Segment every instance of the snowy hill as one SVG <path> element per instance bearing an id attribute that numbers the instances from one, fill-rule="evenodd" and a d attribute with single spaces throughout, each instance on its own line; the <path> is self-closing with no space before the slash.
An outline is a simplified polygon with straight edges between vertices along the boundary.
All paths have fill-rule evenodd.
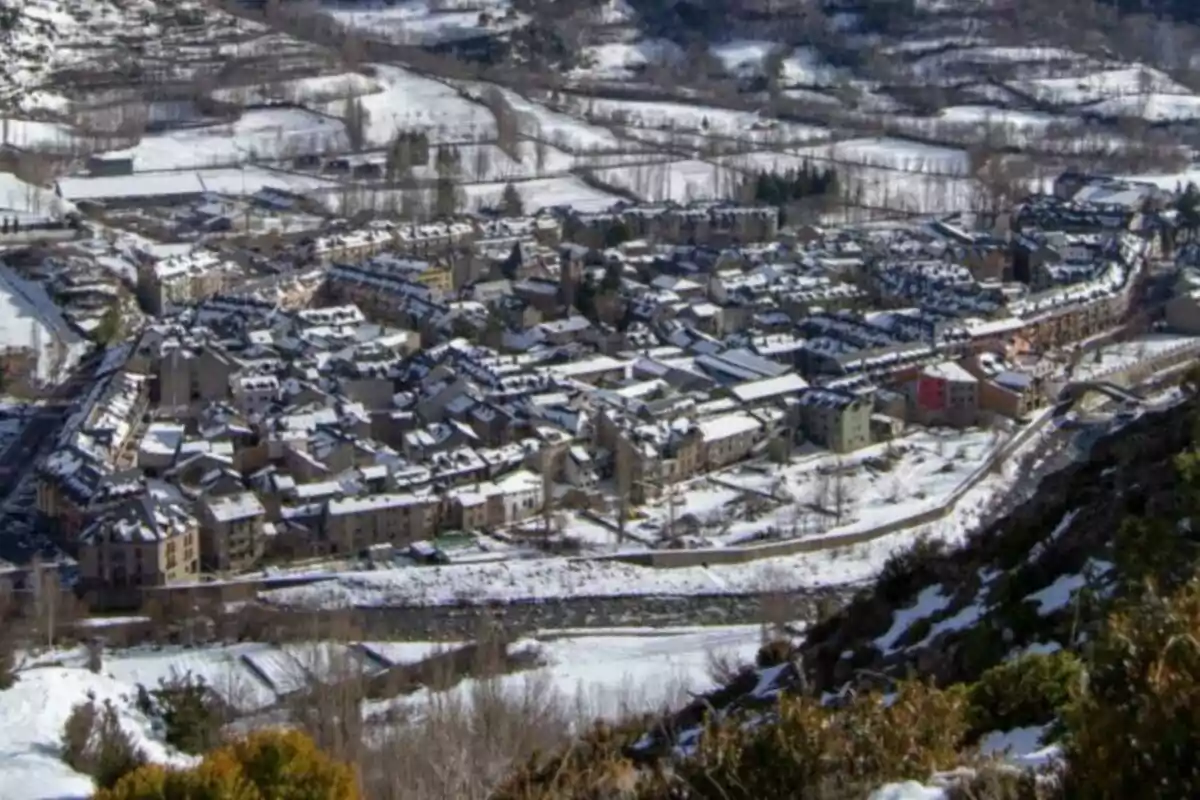
<path id="1" fill-rule="evenodd" d="M 92 700 L 99 704 L 111 701 L 118 710 L 121 726 L 151 761 L 168 764 L 188 765 L 192 760 L 171 751 L 153 735 L 149 721 L 134 706 L 134 687 L 102 674 L 93 674 L 86 669 L 46 666 L 25 670 L 12 688 L 0 692 L 0 795 L 7 800 L 64 800 L 90 797 L 94 790 L 91 778 L 74 771 L 59 759 L 59 750 L 63 728 L 74 707 Z"/>

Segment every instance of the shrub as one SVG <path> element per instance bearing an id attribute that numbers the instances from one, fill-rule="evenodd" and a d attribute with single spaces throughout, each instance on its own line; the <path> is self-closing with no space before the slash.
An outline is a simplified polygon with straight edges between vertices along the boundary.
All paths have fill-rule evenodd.
<path id="1" fill-rule="evenodd" d="M 217 746 L 224 717 L 224 704 L 213 689 L 200 677 L 189 672 L 166 679 L 160 679 L 159 687 L 149 692 L 139 685 L 138 708 L 151 717 L 160 720 L 164 726 L 166 742 L 187 754 L 201 754 Z"/>
<path id="2" fill-rule="evenodd" d="M 1061 651 L 1049 654 L 1032 654 L 999 664 L 983 673 L 979 680 L 968 689 L 968 716 L 972 736 L 979 736 L 990 731 L 1006 731 L 1015 728 L 1046 724 L 1056 718 L 1066 706 L 1073 690 L 1082 677 L 1082 667 L 1078 658 L 1070 652 Z"/>
<path id="3" fill-rule="evenodd" d="M 64 725 L 61 740 L 61 760 L 77 772 L 88 772 L 87 758 L 90 744 L 96 726 L 97 710 L 93 701 L 74 706 Z"/>
<path id="4" fill-rule="evenodd" d="M 260 731 L 209 753 L 196 768 L 188 770 L 173 770 L 154 765 L 147 765 L 126 775 L 109 789 L 99 791 L 93 800 L 165 800 L 169 798 L 213 798 L 217 800 L 282 800 L 288 798 L 322 800 L 358 800 L 358 791 L 353 770 L 349 765 L 337 762 L 318 749 L 310 738 L 296 731 Z"/>
<path id="5" fill-rule="evenodd" d="M 98 674 L 102 671 L 103 665 L 103 646 L 97 641 L 91 640 L 86 643 L 86 668 L 94 674 Z"/>
<path id="6" fill-rule="evenodd" d="M 1064 715 L 1066 733 L 1067 795 L 1102 800 L 1143 796 L 1150 786 L 1155 797 L 1200 797 L 1200 774 L 1195 767 L 1195 755 L 1200 749 L 1200 678 L 1200 580 L 1194 579 L 1173 596 L 1165 597 L 1150 591 L 1137 600 L 1120 604 L 1092 646 L 1086 685 L 1077 692 Z"/>
<path id="7" fill-rule="evenodd" d="M 937 567 L 946 554 L 946 545 L 940 540 L 923 537 L 915 542 L 911 548 L 894 553 L 885 563 L 881 571 L 876 588 L 877 594 L 893 606 L 899 605 L 912 598 L 923 588 L 937 581 Z"/>
<path id="8" fill-rule="evenodd" d="M 61 747 L 61 757 L 72 769 L 90 776 L 101 789 L 111 787 L 127 774 L 135 770 L 145 763 L 145 757 L 129 735 L 122 728 L 117 710 L 110 701 L 98 709 L 94 701 L 75 706 L 64 725 Z"/>
<path id="9" fill-rule="evenodd" d="M 764 669 L 781 665 L 790 660 L 793 649 L 791 642 L 785 639 L 776 638 L 764 643 L 756 653 L 756 664 L 760 669 Z"/>
<path id="10" fill-rule="evenodd" d="M 15 659 L 14 654 L 11 648 L 4 646 L 4 642 L 0 642 L 0 691 L 10 688 L 17 681 Z"/>
<path id="11" fill-rule="evenodd" d="M 816 697 L 782 696 L 772 724 L 747 726 L 739 718 L 710 724 L 701 737 L 696 755 L 678 763 L 673 780 L 687 789 L 683 797 L 720 797 L 729 800 L 782 800 L 799 797 L 865 797 L 882 783 L 929 774 L 936 769 L 953 767 L 961 761 L 958 751 L 966 729 L 964 693 L 940 690 L 918 683 L 902 683 L 890 703 L 878 694 L 860 694 L 839 710 L 825 708 Z"/>

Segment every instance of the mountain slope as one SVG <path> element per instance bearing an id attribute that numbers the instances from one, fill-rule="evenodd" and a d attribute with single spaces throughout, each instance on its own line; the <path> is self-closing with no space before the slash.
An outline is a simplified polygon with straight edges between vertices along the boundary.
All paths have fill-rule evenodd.
<path id="1" fill-rule="evenodd" d="M 1094 443 L 1088 459 L 1047 477 L 1032 498 L 953 552 L 924 542 L 890 562 L 876 585 L 860 593 L 848 607 L 809 630 L 798 648 L 772 642 L 735 680 L 663 719 L 599 727 L 568 752 L 517 770 L 501 798 L 614 797 L 614 787 L 592 793 L 598 775 L 623 774 L 629 795 L 641 798 L 828 798 L 871 796 L 977 798 L 1195 796 L 1200 786 L 1188 759 L 1200 744 L 1200 733 L 1191 721 L 1200 710 L 1200 589 L 1196 533 L 1200 528 L 1200 402 L 1192 401 L 1149 415 Z M 1018 771 L 984 756 L 1016 743 Z"/>

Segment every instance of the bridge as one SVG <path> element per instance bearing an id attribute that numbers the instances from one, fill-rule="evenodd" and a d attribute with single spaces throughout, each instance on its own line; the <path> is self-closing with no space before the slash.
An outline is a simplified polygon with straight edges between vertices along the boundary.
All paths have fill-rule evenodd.
<path id="1" fill-rule="evenodd" d="M 1139 394 L 1117 384 L 1106 381 L 1077 381 L 1069 383 L 1060 391 L 1056 405 L 1054 416 L 1061 416 L 1088 393 L 1097 393 L 1102 394 L 1116 401 L 1139 404 L 1144 403 L 1144 398 Z"/>

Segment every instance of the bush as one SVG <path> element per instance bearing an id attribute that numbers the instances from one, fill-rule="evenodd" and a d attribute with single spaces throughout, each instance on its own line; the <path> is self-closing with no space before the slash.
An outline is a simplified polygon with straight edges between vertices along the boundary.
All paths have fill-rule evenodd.
<path id="1" fill-rule="evenodd" d="M 86 668 L 94 674 L 99 674 L 103 668 L 103 647 L 98 641 L 92 640 L 86 643 Z"/>
<path id="2" fill-rule="evenodd" d="M 1195 766 L 1195 755 L 1200 749 L 1200 669 L 1200 580 L 1194 579 L 1174 596 L 1164 597 L 1151 591 L 1138 600 L 1123 603 L 1111 616 L 1092 647 L 1086 686 L 1078 691 L 1064 714 L 1067 795 L 1106 800 L 1152 794 L 1156 797 L 1200 797 L 1200 775 Z"/>
<path id="3" fill-rule="evenodd" d="M 885 563 L 881 571 L 876 588 L 877 594 L 893 606 L 899 606 L 912 598 L 923 588 L 937 581 L 937 568 L 946 555 L 947 550 L 944 541 L 923 537 L 915 542 L 911 548 L 893 554 Z"/>
<path id="4" fill-rule="evenodd" d="M 1082 678 L 1082 667 L 1078 657 L 1066 650 L 1049 654 L 1030 654 L 988 669 L 968 690 L 968 718 L 973 738 L 991 731 L 1006 731 L 1015 728 L 1046 724 L 1056 718 L 1066 706 L 1073 690 Z"/>
<path id="5" fill-rule="evenodd" d="M 149 717 L 159 720 L 163 724 L 166 742 L 185 753 L 199 755 L 217 746 L 220 741 L 220 733 L 225 716 L 224 703 L 216 693 L 202 678 L 189 673 L 172 676 L 170 680 L 161 679 L 158 688 L 148 692 L 139 685 L 138 708 Z"/>
<path id="6" fill-rule="evenodd" d="M 294 731 L 260 731 L 212 752 L 193 770 L 174 770 L 155 765 L 148 765 L 126 775 L 110 789 L 98 791 L 93 800 L 165 800 L 169 798 L 213 798 L 221 800 L 281 800 L 288 798 L 322 800 L 358 800 L 358 791 L 353 770 L 349 765 L 336 762 L 319 750 L 309 737 Z"/>
<path id="7" fill-rule="evenodd" d="M 805 696 L 784 696 L 780 701 L 773 724 L 749 726 L 737 719 L 710 724 L 701 738 L 695 756 L 678 763 L 673 779 L 686 797 L 719 797 L 728 800 L 782 800 L 800 797 L 865 797 L 882 783 L 919 776 L 960 764 L 959 750 L 966 729 L 964 693 L 940 690 L 917 683 L 902 683 L 890 704 L 879 694 L 861 694 L 837 710 L 824 707 L 818 699 Z"/>
<path id="8" fill-rule="evenodd" d="M 4 646 L 4 642 L 0 642 L 0 691 L 10 688 L 17 681 L 15 660 L 14 653 L 10 647 Z"/>
<path id="9" fill-rule="evenodd" d="M 791 642 L 785 639 L 772 639 L 761 646 L 757 652 L 756 659 L 756 664 L 760 669 L 764 669 L 781 665 L 790 660 L 793 649 Z"/>
<path id="10" fill-rule="evenodd" d="M 121 727 L 118 712 L 111 702 L 106 702 L 101 709 L 93 701 L 75 706 L 64 725 L 61 743 L 61 757 L 72 769 L 90 776 L 101 789 L 113 786 L 124 776 L 142 766 L 146 760 L 129 735 Z"/>

